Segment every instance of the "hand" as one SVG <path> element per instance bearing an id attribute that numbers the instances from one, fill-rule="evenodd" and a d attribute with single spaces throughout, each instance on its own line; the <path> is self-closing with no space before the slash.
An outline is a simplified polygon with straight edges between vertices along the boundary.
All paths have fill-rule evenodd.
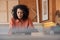
<path id="1" fill-rule="evenodd" d="M 11 36 L 12 34 L 12 32 L 8 32 L 8 35 Z"/>

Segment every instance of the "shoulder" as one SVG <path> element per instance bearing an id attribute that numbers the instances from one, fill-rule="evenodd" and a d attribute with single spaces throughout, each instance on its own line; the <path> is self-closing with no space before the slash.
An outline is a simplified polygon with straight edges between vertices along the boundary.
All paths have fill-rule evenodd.
<path id="1" fill-rule="evenodd" d="M 12 17 L 10 20 L 10 22 L 15 22 L 15 19 Z"/>
<path id="2" fill-rule="evenodd" d="M 15 21 L 15 19 L 13 17 L 9 20 L 14 21 Z"/>
<path id="3" fill-rule="evenodd" d="M 25 21 L 28 21 L 29 23 L 33 21 L 29 18 Z"/>
<path id="4" fill-rule="evenodd" d="M 29 21 L 32 21 L 32 19 L 28 18 Z"/>

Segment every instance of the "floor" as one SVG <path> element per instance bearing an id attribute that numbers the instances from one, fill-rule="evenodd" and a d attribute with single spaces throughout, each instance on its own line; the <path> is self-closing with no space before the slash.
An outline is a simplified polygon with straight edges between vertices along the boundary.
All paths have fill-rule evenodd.
<path id="1" fill-rule="evenodd" d="M 0 40 L 60 40 L 60 35 L 47 35 L 41 36 L 37 36 L 25 35 L 0 35 Z"/>
<path id="2" fill-rule="evenodd" d="M 9 31 L 8 26 L 9 25 L 0 25 L 0 40 L 60 40 L 60 34 L 58 35 L 54 34 L 56 35 L 48 35 L 44 34 L 43 36 L 42 32 L 39 36 L 39 33 L 32 36 L 33 35 L 19 35 L 21 34 L 17 35 L 8 35 L 8 29 Z M 2 26 L 3 26 L 3 27 L 2 28 Z M 35 37 L 35 35 L 36 35 L 36 36 Z"/>

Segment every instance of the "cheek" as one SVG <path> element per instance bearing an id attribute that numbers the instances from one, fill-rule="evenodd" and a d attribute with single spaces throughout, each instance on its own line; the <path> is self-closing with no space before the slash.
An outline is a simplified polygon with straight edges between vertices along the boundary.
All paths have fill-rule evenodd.
<path id="1" fill-rule="evenodd" d="M 23 15 L 24 14 L 20 14 L 21 18 Z"/>
<path id="2" fill-rule="evenodd" d="M 17 14 L 17 17 L 20 18 L 20 16 L 21 15 Z"/>
<path id="3" fill-rule="evenodd" d="M 23 14 L 22 15 L 23 17 Z"/>

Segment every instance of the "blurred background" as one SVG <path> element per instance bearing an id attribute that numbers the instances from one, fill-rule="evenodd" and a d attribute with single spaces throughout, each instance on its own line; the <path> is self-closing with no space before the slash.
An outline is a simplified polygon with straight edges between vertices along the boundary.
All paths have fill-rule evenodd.
<path id="1" fill-rule="evenodd" d="M 31 34 L 33 36 L 43 36 L 44 38 L 47 38 L 47 37 L 52 38 L 51 40 L 60 40 L 59 36 L 60 37 L 60 35 L 55 35 L 55 36 L 52 36 L 52 35 L 47 36 L 45 35 L 45 36 L 43 36 L 45 32 L 46 34 L 53 34 L 54 35 L 54 32 L 49 29 L 53 26 L 57 25 L 55 24 L 56 21 L 55 21 L 55 12 L 56 12 L 56 10 L 60 10 L 60 0 L 0 0 L 0 34 L 8 34 L 8 30 L 9 30 L 9 21 L 10 21 L 10 19 L 12 17 L 11 11 L 12 11 L 13 6 L 17 5 L 17 4 L 24 4 L 24 5 L 27 5 L 29 9 L 29 16 L 32 19 L 35 28 L 38 29 L 39 32 L 35 32 Z M 1 36 L 0 39 L 3 37 L 5 38 L 5 36 L 1 35 L 0 36 Z M 10 37 L 6 36 L 6 38 L 10 38 Z M 40 40 L 39 37 L 38 37 L 38 40 Z M 43 38 L 41 40 L 45 40 Z M 49 40 L 49 39 L 46 39 L 46 40 Z M 16 39 L 16 40 L 18 40 Z M 25 40 L 23 39 L 23 40 Z M 59 29 L 60 30 L 60 29 Z M 28 36 L 29 37 L 29 36 Z M 46 36 L 46 37 L 45 36 Z M 26 38 L 27 38 L 27 37 Z"/>
<path id="2" fill-rule="evenodd" d="M 56 10 L 60 10 L 60 5 L 59 4 L 60 4 L 60 0 L 45 0 L 45 1 L 44 0 L 0 0 L 0 24 L 8 24 L 11 17 L 11 11 L 12 11 L 13 6 L 17 5 L 17 4 L 24 4 L 24 5 L 27 5 L 29 7 L 29 10 L 30 10 L 29 14 L 31 14 L 29 16 L 33 20 L 33 22 L 43 23 L 43 22 L 49 22 L 49 21 L 55 22 L 55 12 L 56 12 Z M 45 16 L 44 15 L 43 13 L 46 12 L 45 14 Z M 47 13 L 46 11 L 48 11 Z M 47 17 L 45 17 L 46 15 Z M 44 17 L 46 18 L 44 19 Z M 44 7 L 43 7 L 44 6 Z"/>

